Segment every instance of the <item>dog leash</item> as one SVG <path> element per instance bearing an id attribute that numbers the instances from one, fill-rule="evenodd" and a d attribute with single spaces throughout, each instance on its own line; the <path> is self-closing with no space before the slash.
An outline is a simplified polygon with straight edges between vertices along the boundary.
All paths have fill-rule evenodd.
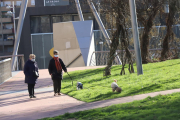
<path id="1" fill-rule="evenodd" d="M 72 81 L 72 87 L 73 85 L 73 81 L 71 77 L 68 72 L 66 72 L 69 76 Z"/>

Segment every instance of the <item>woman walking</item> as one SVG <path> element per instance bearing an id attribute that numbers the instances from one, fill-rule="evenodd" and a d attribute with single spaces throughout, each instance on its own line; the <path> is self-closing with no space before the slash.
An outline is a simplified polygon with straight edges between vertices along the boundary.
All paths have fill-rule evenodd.
<path id="1" fill-rule="evenodd" d="M 36 98 L 36 96 L 34 96 L 34 89 L 38 76 L 39 78 L 38 70 L 38 66 L 36 60 L 35 62 L 35 57 L 37 57 L 33 54 L 31 54 L 29 55 L 29 59 L 25 64 L 24 69 L 25 79 L 25 83 L 29 84 L 28 85 L 28 90 L 30 99 L 31 98 Z"/>
<path id="2" fill-rule="evenodd" d="M 61 80 L 63 79 L 62 72 L 62 68 L 66 73 L 67 71 L 67 70 L 63 62 L 59 57 L 58 55 L 58 51 L 54 51 L 54 58 L 51 59 L 49 63 L 49 68 L 48 66 L 49 74 L 50 74 L 53 81 L 54 91 L 54 95 L 55 97 L 58 92 L 58 95 L 62 95 L 60 94 L 61 86 Z"/>

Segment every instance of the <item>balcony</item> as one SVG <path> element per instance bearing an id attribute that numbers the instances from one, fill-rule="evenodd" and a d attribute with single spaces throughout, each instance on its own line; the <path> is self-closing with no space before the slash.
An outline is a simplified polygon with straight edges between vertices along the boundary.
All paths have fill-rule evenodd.
<path id="1" fill-rule="evenodd" d="M 1 50 L 0 52 L 0 56 L 3 56 L 12 55 L 13 52 L 11 52 L 5 51 L 4 54 Z"/>
<path id="2" fill-rule="evenodd" d="M 0 30 L 0 34 L 13 34 L 13 29 L 2 29 L 4 30 Z"/>
<path id="3" fill-rule="evenodd" d="M 8 11 L 10 11 L 5 7 L 1 7 L 1 12 Z"/>
<path id="4" fill-rule="evenodd" d="M 0 19 L 2 19 L 2 22 L 5 23 L 12 23 L 12 18 L 1 18 Z"/>
<path id="5" fill-rule="evenodd" d="M 4 44 L 3 41 L 0 41 L 0 45 L 5 45 L 3 46 L 10 45 L 14 45 L 14 40 L 7 40 L 9 41 L 4 41 Z"/>

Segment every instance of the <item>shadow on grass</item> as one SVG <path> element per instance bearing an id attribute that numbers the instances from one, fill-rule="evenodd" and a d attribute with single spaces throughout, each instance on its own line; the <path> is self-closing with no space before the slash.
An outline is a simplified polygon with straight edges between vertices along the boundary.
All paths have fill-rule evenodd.
<path id="1" fill-rule="evenodd" d="M 145 92 L 144 93 L 148 91 L 152 91 L 156 89 L 161 88 L 161 85 L 157 84 L 154 84 L 146 87 L 141 88 L 143 89 L 136 90 L 134 91 L 133 89 L 133 92 L 130 92 L 124 95 L 124 96 L 137 95 L 139 93 Z"/>
<path id="2" fill-rule="evenodd" d="M 159 69 L 159 68 L 168 67 L 175 66 L 180 64 L 180 62 L 173 64 L 164 66 L 164 63 L 163 65 L 158 67 L 154 67 L 154 68 Z M 152 67 L 152 69 L 153 69 L 153 68 Z"/>
<path id="3" fill-rule="evenodd" d="M 154 82 L 154 83 L 149 85 L 147 84 L 142 85 L 145 87 L 137 89 L 129 88 L 131 90 L 126 94 L 120 95 L 122 94 L 116 95 L 116 93 L 112 93 L 110 90 L 108 93 L 98 95 L 94 97 L 85 98 L 89 100 L 87 101 L 95 101 L 107 99 L 113 98 L 122 97 L 128 96 L 141 94 L 153 92 L 159 91 L 161 87 L 162 88 L 165 84 L 169 84 L 177 82 L 180 79 L 169 79 L 171 80 L 155 81 Z M 76 91 L 77 90 L 73 89 L 70 88 L 74 88 L 73 87 L 69 85 L 70 86 L 66 86 L 66 87 L 62 89 L 68 88 L 71 89 L 72 90 L 67 90 L 69 91 L 63 93 L 68 94 L 75 91 L 76 93 Z M 105 90 L 107 86 L 104 86 L 100 83 L 96 83 L 98 84 L 93 83 L 94 87 L 93 85 L 93 88 L 97 86 L 106 87 L 104 88 Z M 101 81 L 102 79 L 97 80 L 99 79 L 95 80 L 97 81 Z M 91 86 L 89 86 L 88 89 L 91 89 Z M 157 78 L 154 78 L 154 80 L 157 80 Z M 85 85 L 84 83 L 84 88 L 86 89 Z M 94 82 L 96 81 L 92 81 L 90 82 Z M 86 83 L 88 82 L 83 82 Z M 176 88 L 171 88 L 174 89 Z"/>

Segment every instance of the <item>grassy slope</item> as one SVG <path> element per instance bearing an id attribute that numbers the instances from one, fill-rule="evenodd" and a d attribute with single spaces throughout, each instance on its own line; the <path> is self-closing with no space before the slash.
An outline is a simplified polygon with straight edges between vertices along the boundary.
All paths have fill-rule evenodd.
<path id="1" fill-rule="evenodd" d="M 65 115 L 56 117 L 54 118 L 46 118 L 42 120 L 67 120 L 65 119 L 74 120 L 120 120 L 180 120 L 180 97 L 180 93 L 175 93 L 171 95 L 164 95 L 162 96 L 160 95 L 153 98 L 149 97 L 143 100 L 131 102 L 132 103 L 128 103 L 116 105 L 104 108 L 102 108 L 91 110 L 84 111 L 71 114 L 67 113 Z"/>
<path id="2" fill-rule="evenodd" d="M 67 75 L 68 74 L 64 74 L 64 78 L 62 84 L 62 92 L 79 100 L 87 102 L 90 102 L 102 100 L 115 98 L 119 97 L 128 96 L 159 91 L 172 89 L 179 88 L 180 84 L 179 80 L 180 76 L 180 63 L 179 59 L 175 60 L 172 60 L 159 63 L 152 63 L 143 65 L 144 75 L 137 76 L 137 73 L 133 74 L 129 74 L 126 67 L 126 75 L 121 76 L 119 75 L 121 68 L 121 66 L 113 66 L 112 69 L 112 75 L 109 77 L 103 77 L 103 68 L 94 70 L 90 70 L 78 71 L 70 72 L 70 74 L 75 81 L 74 80 L 74 85 L 72 88 L 71 84 L 71 81 Z M 119 80 L 118 84 L 123 90 L 121 94 L 113 93 L 112 92 L 111 87 L 111 83 L 113 82 L 113 78 Z M 75 83 L 76 85 L 76 80 L 82 82 L 84 85 L 84 89 L 82 90 L 77 91 L 76 88 Z M 136 67 L 133 68 L 136 70 Z"/>

